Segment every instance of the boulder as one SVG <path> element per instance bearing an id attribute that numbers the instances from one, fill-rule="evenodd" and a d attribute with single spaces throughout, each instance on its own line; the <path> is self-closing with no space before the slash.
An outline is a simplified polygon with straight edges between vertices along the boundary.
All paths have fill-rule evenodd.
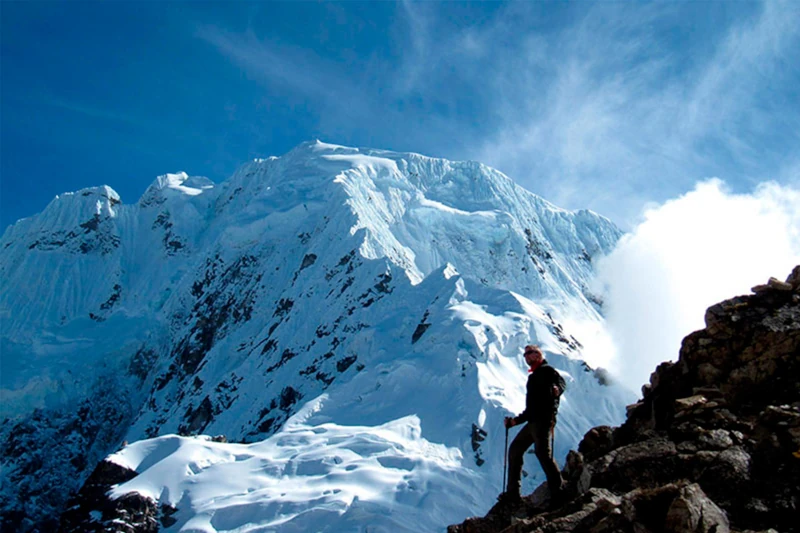
<path id="1" fill-rule="evenodd" d="M 585 460 L 590 462 L 599 457 L 605 454 L 613 448 L 614 442 L 614 436 L 613 429 L 609 426 L 598 426 L 588 431 L 584 436 L 579 445 L 578 450 L 583 456 Z"/>
<path id="2" fill-rule="evenodd" d="M 706 495 L 698 484 L 695 483 L 682 488 L 679 494 L 669 507 L 664 524 L 664 530 L 676 533 L 730 533 L 730 528 L 726 513 L 721 509 Z"/>
<path id="3" fill-rule="evenodd" d="M 793 271 L 790 274 L 785 281 L 792 286 L 795 291 L 800 290 L 800 265 L 794 267 Z"/>

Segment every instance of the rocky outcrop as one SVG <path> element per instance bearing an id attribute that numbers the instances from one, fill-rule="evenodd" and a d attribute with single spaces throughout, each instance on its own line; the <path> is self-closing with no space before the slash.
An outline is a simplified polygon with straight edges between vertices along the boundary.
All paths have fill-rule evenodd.
<path id="1" fill-rule="evenodd" d="M 98 465 L 76 497 L 70 503 L 66 512 L 62 515 L 59 528 L 59 533 L 117 532 L 122 533 L 154 533 L 159 530 L 158 519 L 158 507 L 154 501 L 136 493 L 130 493 L 117 500 L 111 500 L 106 493 L 115 485 L 128 481 L 138 474 L 134 471 L 109 461 L 105 460 Z"/>
<path id="2" fill-rule="evenodd" d="M 800 359 L 800 265 L 785 282 L 771 278 L 768 283 L 754 287 L 751 295 L 739 296 L 710 307 L 705 316 L 706 328 L 684 338 L 678 361 L 659 365 L 642 391 L 642 400 L 628 407 L 627 420 L 620 428 L 598 427 L 588 431 L 576 451 L 570 451 L 563 474 L 567 484 L 566 504 L 552 505 L 545 483 L 515 506 L 497 504 L 484 518 L 473 518 L 448 528 L 448 533 L 507 532 L 657 532 L 800 531 L 797 519 L 800 502 Z"/>
<path id="3" fill-rule="evenodd" d="M 65 512 L 61 515 L 58 529 L 58 533 L 155 533 L 178 522 L 174 516 L 178 509 L 166 502 L 159 502 L 136 492 L 129 492 L 116 499 L 110 498 L 110 491 L 116 486 L 129 481 L 138 476 L 137 472 L 104 458 L 98 465 L 77 494 L 70 499 Z M 226 435 L 218 435 L 210 438 L 211 442 L 228 443 Z"/>
<path id="4" fill-rule="evenodd" d="M 119 377 L 109 373 L 100 374 L 84 400 L 69 409 L 38 409 L 30 416 L 21 420 L 3 419 L 0 425 L 0 456 L 3 464 L 0 470 L 0 488 L 15 488 L 20 497 L 15 501 L 7 497 L 9 492 L 0 493 L 0 531 L 54 531 L 58 525 L 58 519 L 70 495 L 68 490 L 58 490 L 66 484 L 73 484 L 78 488 L 88 477 L 93 467 L 123 439 L 125 429 L 135 414 L 134 407 L 135 401 Z M 149 363 L 141 361 L 141 369 L 146 368 Z"/>

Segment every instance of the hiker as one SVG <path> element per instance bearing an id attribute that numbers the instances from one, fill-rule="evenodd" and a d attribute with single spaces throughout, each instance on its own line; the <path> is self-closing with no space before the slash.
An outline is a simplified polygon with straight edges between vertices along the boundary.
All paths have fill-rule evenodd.
<path id="1" fill-rule="evenodd" d="M 541 349 L 535 345 L 526 345 L 524 351 L 524 358 L 530 368 L 527 384 L 526 409 L 516 417 L 506 417 L 504 422 L 507 429 L 523 423 L 527 423 L 520 431 L 511 443 L 509 450 L 509 475 L 506 490 L 498 499 L 514 504 L 520 500 L 521 476 L 524 454 L 531 445 L 535 444 L 535 453 L 547 478 L 551 504 L 560 503 L 563 482 L 560 472 L 552 455 L 551 438 L 554 430 L 560 397 L 566 387 L 564 380 L 555 368 L 551 367 L 544 358 Z"/>

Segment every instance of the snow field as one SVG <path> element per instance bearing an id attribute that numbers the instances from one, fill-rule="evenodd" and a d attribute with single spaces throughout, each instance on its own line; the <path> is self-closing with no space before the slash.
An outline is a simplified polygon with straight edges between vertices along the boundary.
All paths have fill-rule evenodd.
<path id="1" fill-rule="evenodd" d="M 325 394 L 308 404 L 288 422 L 281 432 L 262 442 L 248 445 L 219 444 L 201 437 L 187 438 L 172 435 L 135 443 L 108 458 L 115 463 L 142 472 L 135 479 L 114 488 L 112 497 L 135 492 L 179 508 L 172 531 L 342 531 L 340 519 L 349 520 L 348 514 L 369 512 L 372 527 L 385 526 L 388 531 L 406 521 L 405 531 L 437 528 L 442 515 L 456 517 L 447 508 L 449 501 L 429 497 L 432 490 L 444 496 L 466 482 L 468 486 L 477 482 L 477 475 L 462 466 L 460 450 L 432 443 L 423 438 L 419 419 L 411 415 L 379 426 L 340 426 L 332 423 L 310 426 L 301 421 L 327 400 Z M 371 504 L 368 511 L 358 511 L 364 503 Z"/>

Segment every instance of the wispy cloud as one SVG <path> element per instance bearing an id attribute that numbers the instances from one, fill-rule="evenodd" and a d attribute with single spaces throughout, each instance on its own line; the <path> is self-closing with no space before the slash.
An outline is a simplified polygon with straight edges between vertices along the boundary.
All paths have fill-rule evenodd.
<path id="1" fill-rule="evenodd" d="M 417 150 L 453 158 L 477 159 L 496 166 L 526 187 L 565 207 L 594 209 L 632 228 L 645 202 L 666 200 L 690 189 L 696 180 L 718 175 L 741 189 L 765 179 L 779 179 L 790 168 L 791 147 L 800 144 L 800 109 L 789 101 L 800 78 L 793 62 L 800 52 L 800 5 L 790 2 L 736 5 L 736 14 L 717 26 L 693 27 L 707 18 L 701 10 L 715 7 L 678 4 L 628 4 L 570 5 L 560 10 L 546 10 L 535 4 L 520 2 L 497 5 L 470 24 L 461 23 L 450 4 L 403 2 L 397 5 L 393 25 L 386 30 L 393 53 L 369 55 L 348 66 L 305 49 L 257 37 L 253 32 L 235 33 L 213 26 L 201 27 L 197 34 L 270 91 L 279 91 L 317 113 L 321 130 L 348 139 L 361 139 L 388 147 L 415 144 Z M 377 119 L 385 126 L 377 130 L 363 124 Z"/>
<path id="2" fill-rule="evenodd" d="M 599 6 L 587 13 L 582 22 L 567 28 L 543 46 L 549 51 L 543 61 L 540 51 L 519 55 L 507 77 L 523 75 L 531 94 L 520 99 L 499 86 L 498 99 L 505 104 L 503 126 L 482 146 L 482 156 L 558 203 L 573 207 L 590 206 L 601 212 L 615 214 L 618 221 L 631 224 L 645 200 L 661 200 L 687 190 L 696 179 L 732 170 L 744 176 L 768 163 L 759 157 L 770 128 L 780 124 L 787 112 L 800 119 L 796 106 L 782 109 L 779 101 L 771 102 L 768 94 L 780 98 L 779 90 L 786 90 L 786 65 L 798 51 L 798 11 L 794 4 L 766 3 L 753 17 L 746 17 L 727 30 L 727 34 L 711 41 L 713 48 L 706 60 L 664 45 L 657 29 L 676 24 L 674 6 Z M 800 129 L 783 128 L 783 147 L 800 144 Z"/>
<path id="3" fill-rule="evenodd" d="M 354 87 L 341 78 L 333 66 L 319 59 L 313 52 L 299 47 L 275 43 L 260 39 L 250 29 L 244 33 L 233 33 L 215 26 L 205 25 L 198 28 L 197 35 L 214 46 L 224 55 L 228 57 L 245 72 L 256 80 L 305 98 L 328 100 L 337 94 L 350 92 Z"/>
<path id="4" fill-rule="evenodd" d="M 155 121 L 147 119 L 137 115 L 114 109 L 102 107 L 97 105 L 74 101 L 69 101 L 51 96 L 51 95 L 41 93 L 36 96 L 31 97 L 28 101 L 30 103 L 41 104 L 73 113 L 82 115 L 88 118 L 132 126 L 140 128 L 145 128 L 150 129 L 155 127 Z"/>
<path id="5" fill-rule="evenodd" d="M 251 30 L 238 34 L 215 26 L 205 25 L 197 29 L 197 36 L 212 45 L 264 88 L 266 93 L 277 96 L 284 105 L 294 105 L 315 113 L 320 131 L 332 137 L 328 139 L 341 143 L 343 139 L 369 136 L 368 141 L 380 143 L 392 138 L 399 139 L 414 137 L 423 145 L 431 146 L 444 135 L 458 131 L 459 125 L 452 118 L 426 112 L 418 106 L 428 101 L 417 92 L 419 84 L 415 77 L 424 78 L 424 70 L 415 73 L 413 67 L 416 61 L 403 59 L 402 67 L 387 59 L 373 55 L 356 58 L 351 64 L 344 65 L 334 59 L 323 57 L 308 49 L 258 37 Z M 426 40 L 421 38 L 417 50 L 404 53 L 403 58 L 413 58 L 426 52 Z M 424 24 L 421 18 L 411 24 Z M 376 122 L 380 124 L 379 128 L 373 127 Z"/>

